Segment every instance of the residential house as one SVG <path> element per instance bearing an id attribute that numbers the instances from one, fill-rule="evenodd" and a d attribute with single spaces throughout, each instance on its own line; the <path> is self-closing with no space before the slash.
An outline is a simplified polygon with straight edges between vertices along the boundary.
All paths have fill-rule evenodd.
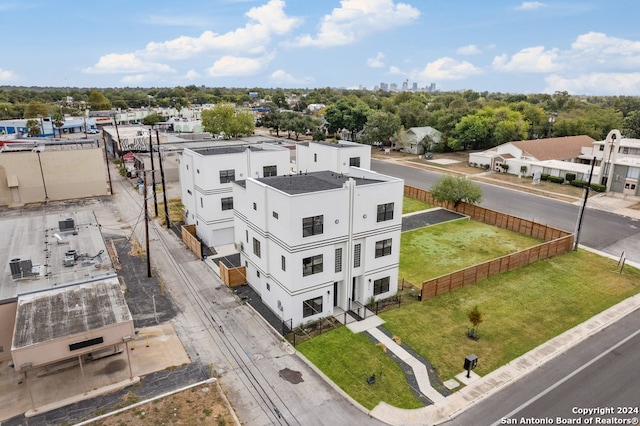
<path id="1" fill-rule="evenodd" d="M 431 127 L 427 126 L 425 127 L 412 127 L 408 129 L 401 134 L 402 143 L 401 150 L 405 152 L 418 155 L 424 153 L 426 148 L 430 151 L 441 142 L 442 136 L 441 132 Z"/>
<path id="2" fill-rule="evenodd" d="M 469 154 L 469 163 L 474 166 L 497 172 L 506 172 L 514 174 L 531 175 L 537 171 L 557 176 L 564 176 L 567 172 L 576 173 L 582 176 L 589 173 L 589 157 L 592 150 L 594 139 L 586 135 L 508 142 L 488 150 Z"/>
<path id="3" fill-rule="evenodd" d="M 307 172 L 327 170 L 333 171 L 339 173 L 348 173 L 350 167 L 357 167 L 365 169 L 370 169 L 371 163 L 371 146 L 342 140 L 336 143 L 330 142 L 305 142 L 296 144 L 296 166 L 298 172 Z"/>
<path id="4" fill-rule="evenodd" d="M 318 171 L 234 181 L 235 238 L 241 249 L 241 263 L 246 267 L 246 279 L 270 309 L 293 327 L 347 310 L 357 311 L 373 299 L 387 298 L 397 293 L 397 285 L 404 181 L 352 166 L 346 174 L 333 171 Z"/>
<path id="5" fill-rule="evenodd" d="M 187 224 L 195 224 L 197 236 L 209 247 L 231 244 L 234 242 L 233 219 L 234 200 L 232 192 L 232 182 L 238 179 L 257 178 L 287 174 L 291 172 L 289 149 L 275 144 L 265 143 L 259 145 L 241 144 L 232 144 L 191 149 L 187 148 L 182 151 L 179 170 L 183 204 L 185 211 L 185 220 Z"/>

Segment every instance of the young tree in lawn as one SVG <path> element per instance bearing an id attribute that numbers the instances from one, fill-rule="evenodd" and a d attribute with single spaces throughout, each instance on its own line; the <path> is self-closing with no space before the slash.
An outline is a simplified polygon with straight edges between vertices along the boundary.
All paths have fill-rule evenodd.
<path id="1" fill-rule="evenodd" d="M 482 314 L 478 308 L 478 306 L 476 306 L 467 312 L 467 316 L 473 327 L 469 332 L 469 337 L 478 339 L 477 338 L 478 335 L 477 332 L 478 325 L 483 322 L 483 318 Z"/>
<path id="2" fill-rule="evenodd" d="M 439 179 L 430 189 L 430 191 L 436 201 L 444 203 L 453 203 L 454 208 L 458 206 L 460 202 L 465 202 L 471 204 L 479 203 L 482 199 L 482 190 L 479 185 L 463 177 L 457 177 L 446 175 Z"/>

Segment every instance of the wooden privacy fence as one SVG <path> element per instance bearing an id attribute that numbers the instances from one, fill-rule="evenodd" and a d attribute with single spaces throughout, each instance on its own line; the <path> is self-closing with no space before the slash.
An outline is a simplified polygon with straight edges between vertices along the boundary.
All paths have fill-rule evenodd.
<path id="1" fill-rule="evenodd" d="M 521 267 L 536 261 L 571 251 L 573 247 L 574 238 L 573 234 L 559 229 L 478 206 L 461 202 L 455 207 L 450 203 L 441 203 L 434 200 L 432 194 L 425 190 L 405 185 L 404 190 L 404 195 L 433 205 L 446 208 L 466 215 L 475 220 L 543 240 L 542 244 L 466 268 L 446 275 L 423 281 L 422 286 L 421 301 L 449 291 L 473 284 L 485 278 Z"/>
<path id="2" fill-rule="evenodd" d="M 186 246 L 202 260 L 202 248 L 201 243 L 198 239 L 196 235 L 196 225 L 193 224 L 189 225 L 183 225 L 181 228 L 182 239 Z"/>
<path id="3" fill-rule="evenodd" d="M 246 269 L 243 265 L 242 267 L 230 268 L 225 265 L 221 260 L 219 263 L 220 277 L 227 286 L 231 288 L 242 285 L 246 283 Z"/>

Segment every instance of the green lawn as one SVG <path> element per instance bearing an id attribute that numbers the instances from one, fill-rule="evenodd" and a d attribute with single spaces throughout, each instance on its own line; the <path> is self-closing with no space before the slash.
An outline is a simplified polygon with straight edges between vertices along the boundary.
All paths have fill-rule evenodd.
<path id="1" fill-rule="evenodd" d="M 412 393 L 400 368 L 389 356 L 385 354 L 382 347 L 376 345 L 362 334 L 353 334 L 347 327 L 341 327 L 299 344 L 296 348 L 318 367 L 342 389 L 353 398 L 368 409 L 373 409 L 380 401 L 384 401 L 394 406 L 408 409 L 419 408 L 423 406 L 417 398 Z M 375 373 L 376 377 L 376 382 L 370 386 L 367 382 L 367 378 Z"/>
<path id="2" fill-rule="evenodd" d="M 464 356 L 474 353 L 479 359 L 477 371 L 481 376 L 488 373 L 611 306 L 640 291 L 640 271 L 627 266 L 622 274 L 616 273 L 616 261 L 581 250 L 534 263 L 525 267 L 489 278 L 474 285 L 438 296 L 430 300 L 379 314 L 386 322 L 385 327 L 432 363 L 443 381 L 451 378 L 462 371 Z M 476 305 L 483 314 L 483 322 L 478 329 L 480 339 L 476 341 L 466 338 L 469 324 L 466 313 Z"/>
<path id="3" fill-rule="evenodd" d="M 403 214 L 406 214 L 415 212 L 429 209 L 434 207 L 433 205 L 419 201 L 415 199 L 405 196 L 403 200 Z"/>
<path id="4" fill-rule="evenodd" d="M 539 244 L 540 240 L 504 229 L 474 221 L 466 220 L 458 220 L 402 233 L 401 242 L 399 276 L 418 286 L 425 280 L 449 273 L 529 247 Z"/>

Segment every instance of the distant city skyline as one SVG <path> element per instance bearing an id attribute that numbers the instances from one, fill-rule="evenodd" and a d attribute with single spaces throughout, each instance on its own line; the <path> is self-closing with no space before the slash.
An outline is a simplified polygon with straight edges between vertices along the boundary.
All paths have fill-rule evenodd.
<path id="1" fill-rule="evenodd" d="M 0 4 L 5 38 L 0 59 L 0 85 L 54 87 L 171 87 L 192 85 L 214 87 L 310 88 L 329 87 L 372 90 L 383 82 L 396 83 L 401 91 L 403 82 L 410 81 L 407 91 L 428 88 L 434 82 L 439 91 L 467 90 L 512 93 L 552 93 L 563 90 L 576 95 L 640 95 L 640 34 L 637 30 L 640 2 L 629 0 L 612 2 L 567 0 L 481 2 L 466 0 L 451 2 L 424 0 L 331 0 L 313 2 L 306 0 L 192 0 L 185 3 L 157 0 L 151 8 L 148 3 L 114 0 L 107 6 L 98 2 L 27 0 L 7 0 Z"/>

